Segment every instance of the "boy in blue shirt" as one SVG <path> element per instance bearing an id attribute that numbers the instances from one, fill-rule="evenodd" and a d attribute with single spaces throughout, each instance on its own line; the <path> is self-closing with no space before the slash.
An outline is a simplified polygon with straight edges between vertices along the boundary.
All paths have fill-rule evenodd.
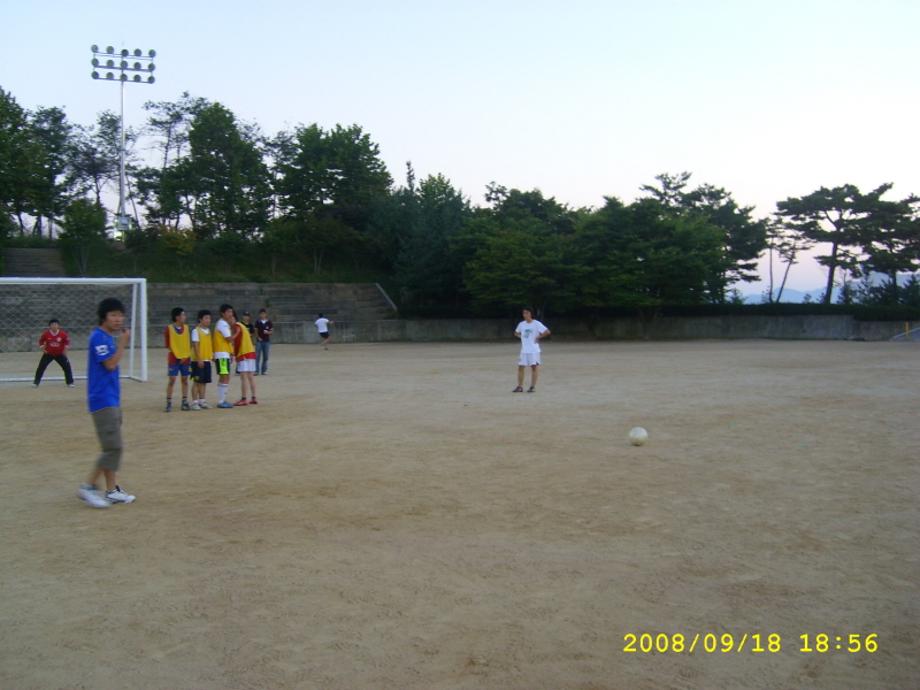
<path id="1" fill-rule="evenodd" d="M 86 483 L 79 487 L 78 496 L 90 506 L 96 508 L 106 508 L 115 503 L 131 503 L 137 498 L 123 491 L 116 481 L 116 474 L 120 465 L 122 451 L 119 364 L 130 337 L 129 329 L 124 329 L 124 305 L 116 298 L 108 298 L 101 301 L 97 310 L 99 325 L 92 333 L 89 340 L 87 374 L 88 405 L 102 449 L 94 469 Z M 96 483 L 102 475 L 106 483 L 105 495 L 97 489 Z"/>

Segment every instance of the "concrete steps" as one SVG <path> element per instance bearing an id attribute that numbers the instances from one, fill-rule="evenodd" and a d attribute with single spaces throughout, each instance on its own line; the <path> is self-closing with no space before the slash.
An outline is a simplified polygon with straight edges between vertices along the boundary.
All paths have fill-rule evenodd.
<path id="1" fill-rule="evenodd" d="M 13 277 L 65 277 L 66 273 L 62 257 L 58 249 L 48 248 L 9 248 L 4 251 L 4 260 L 3 275 Z"/>

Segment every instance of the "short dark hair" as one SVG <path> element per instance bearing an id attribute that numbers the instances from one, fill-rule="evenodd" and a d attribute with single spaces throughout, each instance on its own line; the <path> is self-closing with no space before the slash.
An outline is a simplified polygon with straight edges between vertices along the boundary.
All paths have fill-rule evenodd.
<path id="1" fill-rule="evenodd" d="M 211 314 L 210 310 L 206 309 L 202 309 L 198 311 L 197 316 L 197 320 L 200 321 L 206 316 L 210 316 Z"/>
<path id="2" fill-rule="evenodd" d="M 179 316 L 186 311 L 180 307 L 176 307 L 171 310 L 171 319 L 174 323 Z"/>
<path id="3" fill-rule="evenodd" d="M 529 311 L 533 317 L 535 314 L 533 308 L 525 304 L 522 308 L 522 312 L 525 311 Z"/>
<path id="4" fill-rule="evenodd" d="M 60 325 L 60 321 L 56 318 L 51 318 L 48 323 L 49 326 L 56 323 Z"/>
<path id="5" fill-rule="evenodd" d="M 219 308 L 219 312 L 222 317 L 226 311 L 229 310 L 233 310 L 233 307 L 231 305 L 224 303 Z"/>
<path id="6" fill-rule="evenodd" d="M 265 313 L 267 313 L 267 309 L 265 308 L 261 308 L 258 313 L 260 314 Z"/>
<path id="7" fill-rule="evenodd" d="M 108 314 L 112 312 L 120 312 L 124 315 L 125 309 L 123 303 L 116 298 L 105 298 L 99 304 L 97 310 L 98 321 L 101 325 L 106 319 Z"/>
<path id="8" fill-rule="evenodd" d="M 323 313 L 319 313 L 318 316 L 318 318 L 324 318 L 324 314 Z"/>

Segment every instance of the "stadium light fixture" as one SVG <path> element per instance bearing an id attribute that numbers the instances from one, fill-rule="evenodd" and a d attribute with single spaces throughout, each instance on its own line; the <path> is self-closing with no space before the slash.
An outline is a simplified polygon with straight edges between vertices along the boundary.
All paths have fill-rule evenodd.
<path id="1" fill-rule="evenodd" d="M 121 85 L 120 92 L 120 154 L 119 199 L 116 227 L 123 237 L 128 228 L 125 197 L 126 193 L 125 152 L 126 141 L 124 115 L 124 87 L 126 83 L 155 84 L 153 73 L 156 68 L 154 61 L 157 52 L 151 49 L 145 54 L 139 47 L 133 50 L 123 49 L 117 51 L 110 44 L 103 52 L 97 44 L 91 45 L 93 71 L 91 75 L 94 80 L 116 82 Z"/>

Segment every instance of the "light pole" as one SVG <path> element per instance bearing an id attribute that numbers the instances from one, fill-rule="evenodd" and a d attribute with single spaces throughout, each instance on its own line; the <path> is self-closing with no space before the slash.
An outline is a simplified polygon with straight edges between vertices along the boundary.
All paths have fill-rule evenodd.
<path id="1" fill-rule="evenodd" d="M 93 68 L 92 78 L 120 83 L 120 162 L 119 185 L 119 202 L 116 225 L 116 236 L 119 231 L 123 237 L 129 226 L 126 212 L 125 191 L 126 187 L 125 156 L 124 87 L 126 83 L 153 84 L 155 80 L 153 73 L 155 66 L 153 61 L 156 56 L 155 50 L 148 50 L 146 55 L 139 49 L 130 50 L 122 49 L 117 54 L 113 46 L 107 46 L 103 52 L 95 44 L 90 47 L 93 54 L 92 64 Z M 106 70 L 104 75 L 98 70 Z M 141 74 L 147 74 L 146 79 Z"/>

